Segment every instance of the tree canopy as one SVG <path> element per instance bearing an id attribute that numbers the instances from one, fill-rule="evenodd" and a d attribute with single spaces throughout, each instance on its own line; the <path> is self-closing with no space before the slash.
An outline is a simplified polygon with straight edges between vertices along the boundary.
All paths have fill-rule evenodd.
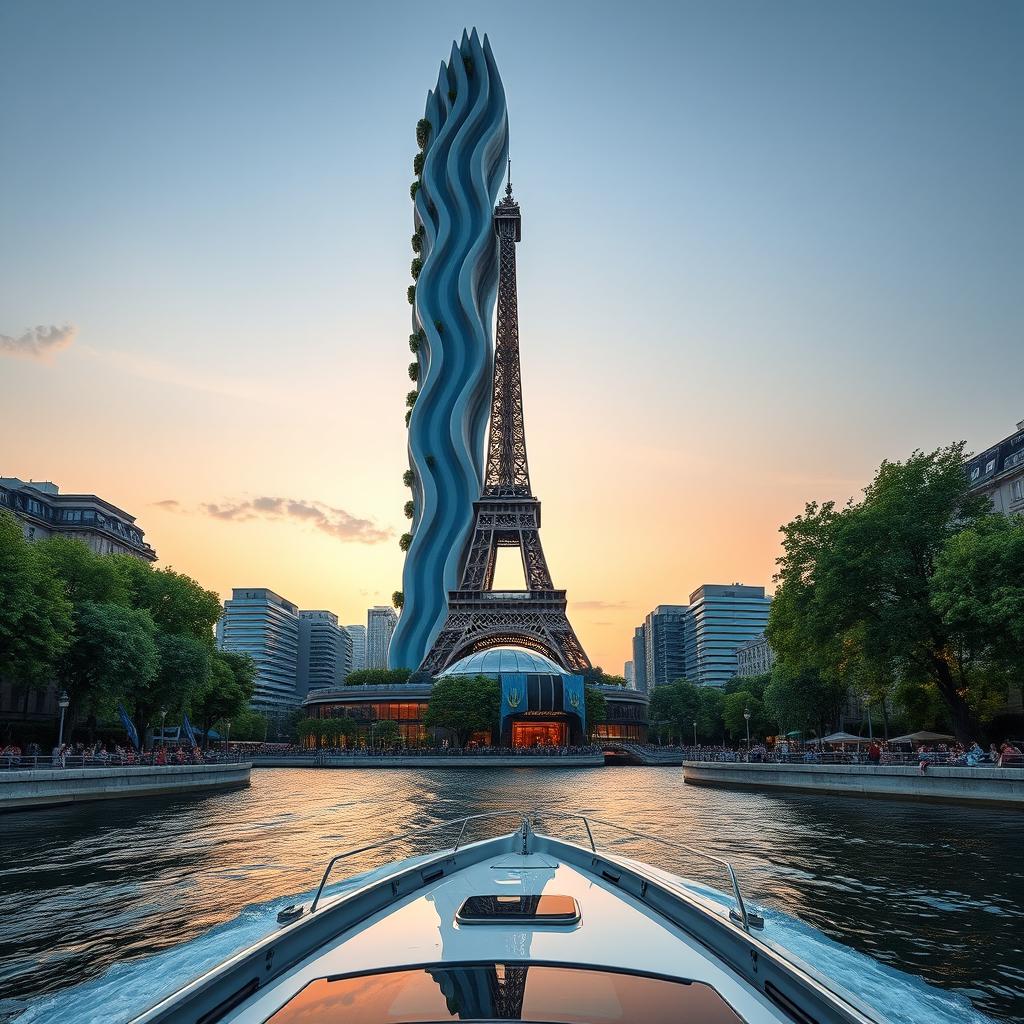
<path id="1" fill-rule="evenodd" d="M 474 732 L 491 730 L 494 735 L 497 729 L 500 710 L 500 688 L 497 681 L 486 676 L 451 676 L 442 678 L 435 683 L 424 719 L 426 728 L 443 728 L 453 732 L 460 746 L 465 746 Z"/>
<path id="2" fill-rule="evenodd" d="M 956 737 L 965 742 L 980 737 L 979 723 L 991 713 L 993 688 L 1004 691 L 1009 675 L 1020 662 L 1024 624 L 1024 580 L 1021 573 L 1021 524 L 993 513 L 988 497 L 970 492 L 964 468 L 964 444 L 959 443 L 927 453 L 915 452 L 904 462 L 883 462 L 861 501 L 837 508 L 833 502 L 807 504 L 804 513 L 782 527 L 783 549 L 767 635 L 782 666 L 781 688 L 850 687 L 884 695 L 896 679 L 903 685 L 932 685 L 944 704 Z M 768 702 L 783 706 L 781 693 Z"/>
<path id="3" fill-rule="evenodd" d="M 345 686 L 366 685 L 388 685 L 403 684 L 409 681 L 413 671 L 407 668 L 392 669 L 378 668 L 354 670 L 345 677 L 344 682 Z"/>

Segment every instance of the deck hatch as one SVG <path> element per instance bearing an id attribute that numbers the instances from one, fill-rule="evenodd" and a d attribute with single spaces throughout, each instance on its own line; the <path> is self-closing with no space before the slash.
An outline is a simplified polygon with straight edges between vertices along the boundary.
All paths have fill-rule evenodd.
<path id="1" fill-rule="evenodd" d="M 580 919 L 579 905 L 573 897 L 553 894 L 532 895 L 510 894 L 476 895 L 468 897 L 457 912 L 456 919 L 460 924 L 473 924 L 528 923 L 548 925 L 569 925 L 578 923 Z"/>

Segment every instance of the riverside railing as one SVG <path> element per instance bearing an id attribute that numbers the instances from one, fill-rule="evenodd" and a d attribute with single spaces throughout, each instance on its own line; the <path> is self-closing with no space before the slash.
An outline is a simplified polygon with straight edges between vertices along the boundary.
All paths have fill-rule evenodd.
<path id="1" fill-rule="evenodd" d="M 552 758 L 595 755 L 604 752 L 600 745 L 524 748 L 498 748 L 492 747 L 471 749 L 418 747 L 385 749 L 381 748 L 336 748 L 306 749 L 286 751 L 254 751 L 248 756 L 262 759 L 306 757 L 312 759 L 319 757 L 349 757 L 365 759 L 394 757 L 413 758 L 485 758 L 489 757 Z"/>
<path id="2" fill-rule="evenodd" d="M 972 761 L 964 754 L 945 751 L 882 751 L 879 761 L 870 761 L 864 751 L 818 751 L 806 750 L 782 752 L 751 750 L 753 751 L 683 747 L 684 760 L 711 763 L 751 763 L 807 765 L 842 765 L 869 768 L 891 765 L 904 765 L 917 766 L 924 761 L 930 766 L 975 767 L 979 769 L 997 767 L 1024 767 L 1024 756 L 1004 756 L 997 760 L 990 753 Z"/>
<path id="3" fill-rule="evenodd" d="M 187 755 L 180 760 L 172 754 L 162 763 L 148 754 L 134 757 L 114 754 L 105 756 L 85 755 L 35 755 L 0 753 L 0 771 L 58 769 L 128 768 L 137 767 L 153 768 L 226 764 L 235 764 L 249 761 L 249 757 L 237 752 L 216 752 L 197 759 Z"/>

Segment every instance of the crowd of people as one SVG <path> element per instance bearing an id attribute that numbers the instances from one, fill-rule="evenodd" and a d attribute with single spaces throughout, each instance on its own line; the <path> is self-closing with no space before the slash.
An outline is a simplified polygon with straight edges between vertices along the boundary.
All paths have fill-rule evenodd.
<path id="1" fill-rule="evenodd" d="M 220 753 L 204 752 L 197 746 L 159 746 L 147 751 L 138 751 L 133 747 L 98 742 L 90 745 L 79 743 L 64 743 L 54 746 L 47 756 L 36 743 L 29 743 L 24 750 L 16 744 L 9 744 L 0 751 L 0 767 L 7 768 L 57 767 L 152 766 L 198 764 L 219 760 L 224 756 Z"/>
<path id="2" fill-rule="evenodd" d="M 700 745 L 683 748 L 687 759 L 725 763 L 741 761 L 749 762 L 859 764 L 874 766 L 885 764 L 918 764 L 920 772 L 926 772 L 930 764 L 960 767 L 1024 767 L 1024 751 L 1008 740 L 999 745 L 991 743 L 986 751 L 977 741 L 965 746 L 958 742 L 919 745 L 895 744 L 880 740 L 871 740 L 866 745 L 858 743 L 814 744 L 780 740 L 771 747 L 759 742 L 749 748 L 720 745 Z"/>

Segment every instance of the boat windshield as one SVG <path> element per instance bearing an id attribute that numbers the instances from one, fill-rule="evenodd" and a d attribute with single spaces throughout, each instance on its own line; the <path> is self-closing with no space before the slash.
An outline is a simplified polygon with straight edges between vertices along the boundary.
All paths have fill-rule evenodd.
<path id="1" fill-rule="evenodd" d="M 578 1024 L 743 1024 L 742 1020 L 715 989 L 705 983 L 666 979 L 609 970 L 536 964 L 492 963 L 440 964 L 350 976 L 315 979 L 268 1019 L 267 1024 L 317 1024 L 344 1020 L 346 1024 L 421 1024 L 429 1022 L 503 1020 Z"/>

